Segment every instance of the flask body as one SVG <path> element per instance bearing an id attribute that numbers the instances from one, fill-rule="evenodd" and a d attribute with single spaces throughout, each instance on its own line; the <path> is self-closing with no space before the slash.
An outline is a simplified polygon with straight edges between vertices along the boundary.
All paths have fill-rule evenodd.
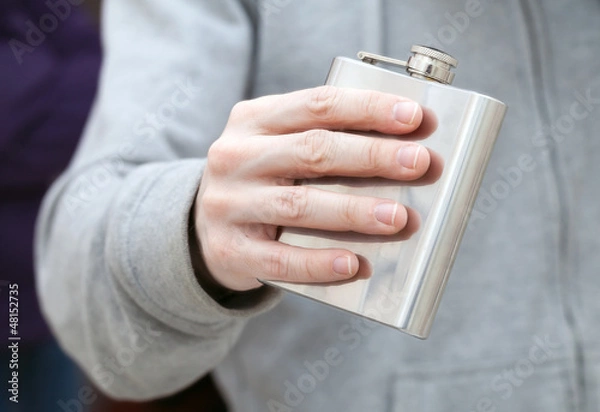
<path id="1" fill-rule="evenodd" d="M 299 284 L 283 282 L 265 282 L 289 291 L 342 309 L 390 326 L 422 339 L 428 336 L 486 167 L 505 114 L 506 106 L 498 100 L 473 92 L 430 81 L 415 78 L 353 59 L 338 57 L 333 62 L 326 84 L 339 87 L 375 90 L 407 97 L 421 103 L 429 118 L 437 120 L 437 129 L 422 143 L 443 158 L 444 169 L 436 183 L 423 186 L 413 186 L 381 179 L 362 179 L 332 178 L 307 180 L 300 183 L 336 192 L 392 199 L 413 209 L 421 216 L 419 229 L 407 240 L 395 240 L 352 233 L 335 233 L 293 228 L 283 228 L 279 240 L 284 243 L 309 248 L 339 247 L 348 249 L 368 259 L 372 266 L 372 276 L 368 279 L 358 279 L 336 284 Z"/>

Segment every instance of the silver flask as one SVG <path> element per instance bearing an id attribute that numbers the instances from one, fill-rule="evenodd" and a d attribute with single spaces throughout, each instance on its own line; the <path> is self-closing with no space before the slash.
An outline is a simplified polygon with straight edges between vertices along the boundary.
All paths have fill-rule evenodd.
<path id="1" fill-rule="evenodd" d="M 494 98 L 450 86 L 454 76 L 452 70 L 458 62 L 451 56 L 436 49 L 422 46 L 412 46 L 412 55 L 407 62 L 364 52 L 357 54 L 360 60 L 338 57 L 334 59 L 326 83 L 337 87 L 375 90 L 404 96 L 421 104 L 425 113 L 424 122 L 430 123 L 421 127 L 437 128 L 423 143 L 443 158 L 444 168 L 437 182 L 423 186 L 413 186 L 381 179 L 361 179 L 333 178 L 306 180 L 300 183 L 335 192 L 392 199 L 418 212 L 421 222 L 416 232 L 409 238 L 361 235 L 356 233 L 336 233 L 294 228 L 283 228 L 279 240 L 284 243 L 307 248 L 345 248 L 369 260 L 372 271 L 372 277 L 331 284 L 301 284 L 278 282 L 267 283 L 393 327 L 423 340 L 428 336 L 486 167 L 506 111 L 506 105 Z M 400 73 L 398 67 L 404 67 L 409 75 Z"/>

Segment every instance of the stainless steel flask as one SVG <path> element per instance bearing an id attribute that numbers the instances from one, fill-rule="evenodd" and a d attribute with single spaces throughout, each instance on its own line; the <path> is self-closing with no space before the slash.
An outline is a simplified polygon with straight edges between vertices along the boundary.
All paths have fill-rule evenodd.
<path id="1" fill-rule="evenodd" d="M 419 338 L 427 339 L 453 263 L 495 141 L 499 132 L 506 110 L 506 104 L 487 96 L 450 86 L 454 76 L 452 70 L 458 62 L 451 56 L 436 49 L 422 46 L 412 46 L 412 55 L 407 62 L 364 52 L 359 53 L 360 60 L 338 57 L 334 59 L 326 83 L 338 87 L 368 89 L 397 94 L 420 102 L 431 121 L 437 121 L 437 128 L 423 143 L 444 159 L 444 169 L 439 179 L 431 185 L 414 186 L 378 179 L 321 179 L 307 180 L 300 183 L 336 192 L 386 198 L 402 203 L 418 212 L 421 218 L 419 229 L 407 240 L 361 235 L 354 233 L 332 233 L 294 228 L 283 228 L 280 242 L 308 248 L 340 247 L 350 250 L 366 258 L 372 264 L 372 276 L 368 279 L 358 279 L 336 284 L 299 284 L 280 282 L 267 283 L 388 325 Z M 407 68 L 408 76 L 399 72 L 398 66 Z"/>

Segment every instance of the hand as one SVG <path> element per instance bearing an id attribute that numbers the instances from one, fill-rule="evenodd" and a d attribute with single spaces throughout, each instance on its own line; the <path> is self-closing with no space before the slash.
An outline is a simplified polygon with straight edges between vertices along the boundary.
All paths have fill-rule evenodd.
<path id="1" fill-rule="evenodd" d="M 423 112 L 418 104 L 398 96 L 371 91 L 336 88 L 325 86 L 281 95 L 269 96 L 239 103 L 233 109 L 223 135 L 210 147 L 206 167 L 193 210 L 197 235 L 205 264 L 213 278 L 218 284 L 231 290 L 244 291 L 262 286 L 256 278 L 306 283 L 329 282 L 351 278 L 358 273 L 360 261 L 352 251 L 340 249 L 311 250 L 287 245 L 276 240 L 278 227 L 283 226 L 308 228 L 332 231 L 348 231 L 376 235 L 392 235 L 402 230 L 407 224 L 408 216 L 406 207 L 391 200 L 334 193 L 305 186 L 294 186 L 294 180 L 327 176 L 379 177 L 401 181 L 413 181 L 425 175 L 434 159 L 428 150 L 415 142 L 383 137 L 372 137 L 342 132 L 342 130 L 375 131 L 390 135 L 403 135 L 416 130 L 422 122 Z"/>

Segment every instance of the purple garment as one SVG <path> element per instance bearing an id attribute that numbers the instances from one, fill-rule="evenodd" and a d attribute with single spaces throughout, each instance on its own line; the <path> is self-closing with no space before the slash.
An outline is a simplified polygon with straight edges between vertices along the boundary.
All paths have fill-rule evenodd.
<path id="1" fill-rule="evenodd" d="M 38 209 L 44 193 L 51 183 L 67 165 L 79 139 L 95 94 L 101 57 L 99 37 L 96 26 L 79 6 L 74 6 L 65 0 L 1 0 L 0 9 L 0 281 L 19 282 L 19 332 L 24 344 L 36 342 L 49 336 L 35 296 L 33 265 L 33 230 Z M 6 336 L 8 287 L 0 285 L 0 336 Z M 37 27 L 45 38 L 33 36 L 35 45 L 26 37 L 32 26 Z M 42 25 L 48 33 L 40 30 Z"/>

